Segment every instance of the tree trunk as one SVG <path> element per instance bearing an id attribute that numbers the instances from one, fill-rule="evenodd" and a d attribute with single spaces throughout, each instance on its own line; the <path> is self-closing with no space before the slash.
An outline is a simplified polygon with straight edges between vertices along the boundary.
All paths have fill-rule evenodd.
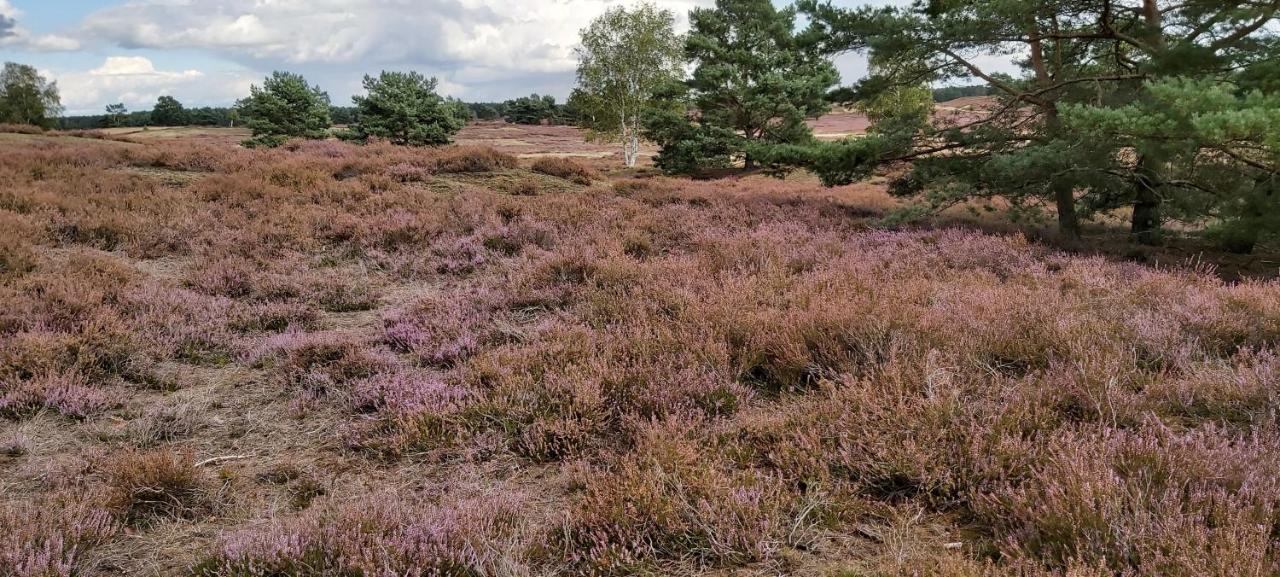
<path id="1" fill-rule="evenodd" d="M 1074 194 L 1074 186 L 1067 180 L 1055 180 L 1052 185 L 1058 217 L 1059 231 L 1064 239 L 1073 241 L 1080 239 L 1080 229 Z"/>
<path id="2" fill-rule="evenodd" d="M 1080 230 L 1073 185 L 1070 181 L 1063 178 L 1054 178 L 1050 184 L 1057 210 L 1060 234 L 1067 240 L 1074 241 L 1080 239 Z M 1037 86 L 1047 86 L 1051 84 L 1051 79 L 1046 67 L 1042 43 L 1039 39 L 1038 25 L 1033 19 L 1029 32 L 1029 36 L 1036 39 L 1029 43 L 1030 59 L 1035 76 Z M 1058 110 L 1055 102 L 1051 101 L 1044 107 L 1048 131 L 1052 134 L 1056 134 L 1061 130 Z M 1046 94 L 1046 98 L 1054 98 L 1053 94 Z"/>
<path id="3" fill-rule="evenodd" d="M 1152 166 L 1149 158 L 1143 156 L 1138 159 L 1136 174 L 1135 193 L 1131 226 L 1131 235 L 1134 241 L 1144 244 L 1151 244 L 1157 241 L 1160 235 L 1161 221 L 1160 211 L 1162 199 L 1158 193 L 1159 180 Z"/>

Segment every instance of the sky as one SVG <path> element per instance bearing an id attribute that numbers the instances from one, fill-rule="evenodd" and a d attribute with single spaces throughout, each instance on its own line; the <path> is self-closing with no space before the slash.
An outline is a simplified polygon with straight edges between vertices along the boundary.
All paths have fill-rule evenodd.
<path id="1" fill-rule="evenodd" d="M 0 0 L 0 60 L 30 64 L 58 83 L 67 114 L 98 114 L 109 103 L 122 102 L 131 110 L 149 109 L 160 95 L 172 95 L 188 106 L 229 106 L 274 69 L 298 72 L 328 91 L 334 104 L 348 104 L 352 95 L 361 92 L 362 75 L 383 70 L 414 70 L 439 78 L 441 93 L 472 101 L 499 101 L 536 92 L 565 99 L 573 87 L 578 31 L 609 6 L 630 4 L 620 0 Z M 713 5 L 713 0 L 655 0 L 676 14 L 679 29 L 687 29 L 687 14 L 692 7 Z M 863 59 L 850 55 L 836 60 L 845 82 L 851 83 L 866 73 Z M 882 5 L 896 0 L 871 0 Z"/>

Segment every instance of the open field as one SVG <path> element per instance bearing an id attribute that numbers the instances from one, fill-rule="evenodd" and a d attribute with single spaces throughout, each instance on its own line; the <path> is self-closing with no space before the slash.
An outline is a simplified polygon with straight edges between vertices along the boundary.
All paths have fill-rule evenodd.
<path id="1" fill-rule="evenodd" d="M 1063 252 L 961 211 L 918 230 L 884 231 L 871 225 L 896 203 L 876 183 L 823 190 L 810 177 L 687 181 L 622 170 L 612 147 L 583 143 L 574 129 L 478 124 L 462 133 L 463 148 L 417 149 L 312 142 L 256 152 L 233 146 L 243 136 L 205 128 L 120 136 L 133 142 L 0 134 L 0 575 L 815 575 L 835 577 L 917 575 L 1273 575 L 1280 571 L 1280 357 L 1280 282 L 1225 280 L 1171 247 L 1142 256 L 1163 266 Z M 833 132 L 857 130 L 851 118 L 819 120 Z M 1242 271 L 1270 264 L 1233 262 Z"/>

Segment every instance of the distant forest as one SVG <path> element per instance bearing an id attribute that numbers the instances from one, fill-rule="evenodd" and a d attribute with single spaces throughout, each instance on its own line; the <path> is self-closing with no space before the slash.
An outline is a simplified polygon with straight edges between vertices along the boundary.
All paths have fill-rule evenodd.
<path id="1" fill-rule="evenodd" d="M 480 120 L 496 120 L 505 118 L 511 122 L 530 123 L 534 120 L 546 120 L 552 123 L 572 123 L 573 112 L 564 105 L 556 105 L 552 99 L 550 106 L 552 111 L 533 115 L 530 119 L 523 118 L 529 102 L 542 104 L 535 95 L 503 102 L 486 102 L 468 103 L 474 118 Z M 170 124 L 154 122 L 151 110 L 130 112 L 122 116 L 114 117 L 108 114 L 66 116 L 59 119 L 59 128 L 66 130 L 87 130 L 111 127 L 135 127 L 166 126 Z M 181 125 L 230 127 L 239 125 L 234 107 L 202 107 L 185 109 L 186 121 Z M 932 89 L 934 102 L 942 102 L 964 97 L 991 95 L 991 89 L 985 85 L 949 86 Z M 330 109 L 333 123 L 338 126 L 355 122 L 356 107 L 334 106 Z"/>

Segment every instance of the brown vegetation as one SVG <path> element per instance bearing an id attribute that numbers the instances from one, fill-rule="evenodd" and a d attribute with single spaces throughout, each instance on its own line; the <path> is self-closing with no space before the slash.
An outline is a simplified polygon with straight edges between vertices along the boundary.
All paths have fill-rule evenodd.
<path id="1" fill-rule="evenodd" d="M 312 141 L 266 151 L 174 142 L 135 145 L 54 139 L 0 147 L 0 506 L 0 564 L 20 577 L 108 572 L 219 575 L 364 574 L 604 574 L 1005 575 L 1262 575 L 1280 572 L 1278 557 L 1280 285 L 1273 281 L 1224 282 L 1209 268 L 1166 268 L 1067 254 L 1015 234 L 992 235 L 961 229 L 883 231 L 868 225 L 886 207 L 859 186 L 825 191 L 808 180 L 619 180 L 610 187 L 539 187 L 537 196 L 490 185 L 491 170 L 518 181 L 555 181 L 519 168 L 513 157 L 484 148 L 409 149 Z"/>

